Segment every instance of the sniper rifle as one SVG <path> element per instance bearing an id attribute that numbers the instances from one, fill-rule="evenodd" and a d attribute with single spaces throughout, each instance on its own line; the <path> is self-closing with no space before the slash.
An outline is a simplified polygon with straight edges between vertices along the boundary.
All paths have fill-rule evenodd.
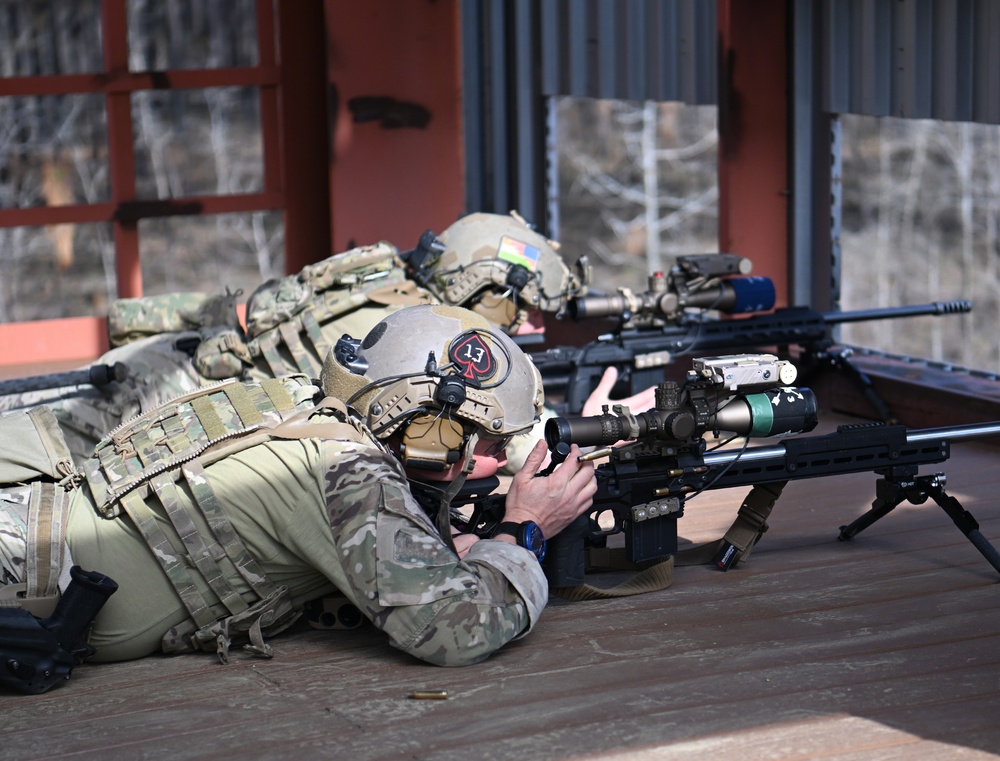
<path id="1" fill-rule="evenodd" d="M 774 446 L 748 447 L 749 438 L 807 432 L 816 425 L 816 399 L 809 389 L 777 385 L 795 374 L 783 366 L 775 376 L 775 357 L 765 354 L 697 360 L 683 384 L 668 380 L 657 387 L 655 408 L 635 415 L 619 404 L 595 417 L 553 418 L 546 423 L 545 435 L 556 465 L 568 453 L 570 444 L 603 447 L 583 457 L 609 460 L 595 469 L 598 488 L 591 510 L 550 541 L 544 565 L 551 587 L 582 586 L 586 569 L 585 549 L 605 547 L 608 535 L 624 533 L 626 561 L 636 567 L 677 555 L 677 524 L 688 500 L 706 490 L 739 486 L 753 487 L 740 508 L 738 518 L 722 540 L 699 549 L 700 560 L 726 571 L 747 555 L 766 529 L 766 520 L 787 481 L 868 471 L 878 475 L 872 509 L 840 530 L 839 539 L 848 540 L 905 501 L 920 504 L 929 498 L 939 505 L 990 564 L 1000 573 L 1000 554 L 981 533 L 977 522 L 945 488 L 945 474 L 918 475 L 919 466 L 947 461 L 953 442 L 1000 436 L 1000 422 L 917 430 L 879 423 L 840 426 L 833 434 L 789 438 Z M 742 448 L 709 450 L 706 433 L 728 431 L 745 438 Z"/>
<path id="2" fill-rule="evenodd" d="M 608 366 L 618 368 L 620 396 L 633 395 L 664 380 L 664 368 L 678 356 L 796 345 L 803 346 L 806 360 L 815 363 L 821 359 L 851 374 L 884 420 L 893 419 L 888 408 L 871 387 L 870 381 L 849 361 L 850 351 L 832 345 L 831 328 L 842 323 L 900 318 L 924 315 L 945 315 L 971 312 L 971 303 L 967 301 L 948 301 L 902 307 L 821 313 L 807 307 L 790 307 L 741 319 L 720 320 L 686 312 L 670 320 L 622 329 L 603 335 L 581 347 L 560 346 L 530 353 L 541 374 L 546 395 L 557 414 L 578 414 Z M 593 316 L 599 309 L 589 307 L 591 296 L 576 299 L 571 312 Z M 622 306 L 619 301 L 611 301 L 610 306 Z"/>

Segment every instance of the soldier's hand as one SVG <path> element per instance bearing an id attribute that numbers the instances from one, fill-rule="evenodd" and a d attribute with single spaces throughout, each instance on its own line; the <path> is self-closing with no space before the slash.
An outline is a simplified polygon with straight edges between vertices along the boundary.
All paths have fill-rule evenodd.
<path id="1" fill-rule="evenodd" d="M 577 445 L 571 445 L 570 452 L 565 461 L 556 467 L 548 477 L 534 478 L 546 459 L 547 449 L 543 441 L 539 441 L 528 455 L 522 469 L 513 477 L 506 501 L 505 521 L 522 522 L 530 520 L 539 526 L 546 537 L 554 536 L 590 507 L 597 489 L 593 464 L 589 462 L 579 462 L 581 451 Z"/>
<path id="2" fill-rule="evenodd" d="M 655 401 L 655 386 L 651 386 L 630 397 L 614 400 L 610 400 L 610 394 L 618 378 L 618 371 L 615 367 L 611 366 L 605 370 L 600 381 L 584 404 L 582 412 L 582 416 L 590 416 L 601 415 L 603 405 L 620 404 L 628 407 L 632 413 L 643 412 L 652 408 Z"/>

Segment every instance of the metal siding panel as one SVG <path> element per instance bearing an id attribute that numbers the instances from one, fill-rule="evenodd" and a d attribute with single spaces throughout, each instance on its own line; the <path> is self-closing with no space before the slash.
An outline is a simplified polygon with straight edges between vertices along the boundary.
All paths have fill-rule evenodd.
<path id="1" fill-rule="evenodd" d="M 462 59 L 462 86 L 465 171 L 465 195 L 466 211 L 483 209 L 486 199 L 484 163 L 485 142 L 484 137 L 485 121 L 487 117 L 483 92 L 484 86 L 480 54 L 483 35 L 483 22 L 481 5 L 478 1 L 461 3 L 460 12 Z"/>
<path id="2" fill-rule="evenodd" d="M 484 210 L 493 211 L 509 207 L 511 191 L 508 164 L 508 147 L 510 143 L 509 82 L 507 74 L 505 0 L 489 0 L 487 7 L 487 31 L 488 45 L 487 94 L 489 106 L 489 114 L 486 126 L 486 151 L 483 158 L 489 162 L 483 166 L 486 172 L 493 172 L 489 182 L 491 193 Z"/>
<path id="3" fill-rule="evenodd" d="M 651 99 L 651 91 L 649 83 L 649 73 L 653 59 L 650 54 L 649 23 L 648 13 L 651 3 L 646 0 L 629 0 L 626 4 L 625 41 L 624 48 L 626 63 L 624 83 L 625 97 L 634 100 L 644 100 Z"/>
<path id="4" fill-rule="evenodd" d="M 619 8 L 617 0 L 597 0 L 598 24 L 596 30 L 598 71 L 597 76 L 597 93 L 599 98 L 622 98 L 618 76 L 621 58 L 621 47 L 619 43 Z"/>
<path id="5" fill-rule="evenodd" d="M 1000 9 L 996 2 L 979 1 L 976 8 L 979 21 L 976 25 L 976 54 L 975 102 L 974 117 L 976 121 L 990 122 L 995 123 L 1000 121 L 1000 63 L 1000 50 L 996 43 L 997 31 L 1000 27 Z"/>
<path id="6" fill-rule="evenodd" d="M 716 8 L 713 0 L 536 0 L 541 10 L 542 46 L 542 93 L 552 96 L 566 95 L 634 100 L 678 100 L 695 104 L 716 103 Z"/>
<path id="7" fill-rule="evenodd" d="M 823 102 L 826 109 L 833 113 L 842 113 L 850 110 L 850 17 L 843 5 L 832 0 L 824 0 L 822 11 L 823 32 L 822 37 L 824 46 L 822 58 L 820 63 L 823 86 Z"/>
<path id="8" fill-rule="evenodd" d="M 931 68 L 932 101 L 932 117 L 940 119 L 955 119 L 957 112 L 958 83 L 955 46 L 958 35 L 958 12 L 956 0 L 941 0 L 934 6 L 932 63 Z"/>
<path id="9" fill-rule="evenodd" d="M 879 0 L 872 0 L 874 6 L 873 11 L 874 18 L 872 39 L 868 51 L 870 58 L 866 67 L 869 71 L 872 84 L 871 99 L 871 113 L 879 116 L 892 114 L 892 100 L 894 80 L 894 52 L 893 5 Z"/>
<path id="10" fill-rule="evenodd" d="M 714 2 L 708 3 L 697 0 L 684 0 L 685 5 L 690 11 L 693 18 L 692 27 L 685 42 L 691 52 L 690 59 L 684 62 L 685 68 L 695 74 L 693 86 L 679 93 L 675 99 L 694 105 L 705 104 L 715 104 L 717 100 L 717 41 L 718 35 L 716 6 Z"/>
<path id="11" fill-rule="evenodd" d="M 1000 5 L 994 0 L 824 0 L 821 22 L 825 48 L 822 62 L 824 107 L 831 112 L 1000 123 L 1000 48 L 994 43 L 1000 34 Z"/>
<path id="12" fill-rule="evenodd" d="M 653 99 L 660 101 L 671 100 L 671 96 L 679 91 L 679 75 L 680 67 L 678 62 L 680 57 L 679 10 L 677 2 L 657 2 L 658 14 L 656 28 L 658 32 L 658 40 L 655 48 L 656 52 L 652 58 L 656 64 L 656 70 L 653 76 L 654 86 L 651 92 Z"/>
<path id="13" fill-rule="evenodd" d="M 893 50 L 895 61 L 892 71 L 896 80 L 892 90 L 891 114 L 902 117 L 927 118 L 931 117 L 931 54 L 933 43 L 931 31 L 931 17 L 932 9 L 930 0 L 908 0 L 900 5 L 893 24 L 894 39 Z"/>
<path id="14" fill-rule="evenodd" d="M 538 193 L 544 184 L 543 168 L 544 158 L 541 127 L 544 116 L 541 111 L 538 95 L 539 91 L 536 77 L 538 66 L 536 37 L 539 30 L 532 10 L 534 6 L 533 0 L 518 0 L 514 6 L 513 41 L 514 56 L 515 100 L 516 157 L 512 155 L 508 163 L 511 171 L 515 171 L 516 195 L 512 200 L 512 208 L 518 209 L 533 222 L 544 209 L 544 204 Z"/>
<path id="15" fill-rule="evenodd" d="M 567 48 L 565 32 L 566 28 L 561 22 L 564 12 L 563 4 L 556 0 L 540 0 L 541 46 L 542 64 L 541 81 L 542 92 L 547 95 L 554 95 L 563 91 L 563 63 L 567 54 Z"/>
<path id="16" fill-rule="evenodd" d="M 956 120 L 971 120 L 973 116 L 974 86 L 974 73 L 975 69 L 973 56 L 976 18 L 973 9 L 973 0 L 961 0 L 958 4 L 958 15 L 956 27 L 956 36 L 951 47 L 946 52 L 951 56 L 955 67 L 955 80 L 950 84 L 955 93 L 955 114 L 952 118 Z"/>

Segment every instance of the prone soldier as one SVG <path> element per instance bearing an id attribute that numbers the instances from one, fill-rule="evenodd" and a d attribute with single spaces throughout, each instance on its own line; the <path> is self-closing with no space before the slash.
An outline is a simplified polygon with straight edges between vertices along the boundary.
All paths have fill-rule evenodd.
<path id="1" fill-rule="evenodd" d="M 178 395 L 194 391 L 208 383 L 233 378 L 257 381 L 297 373 L 317 378 L 327 352 L 343 334 L 363 335 L 383 317 L 407 305 L 436 304 L 463 306 L 482 315 L 511 335 L 538 329 L 540 314 L 563 310 L 570 299 L 585 292 L 585 276 L 568 268 L 557 252 L 558 244 L 543 237 L 519 216 L 476 213 L 462 217 L 438 236 L 426 232 L 415 249 L 401 253 L 387 242 L 356 248 L 303 268 L 302 272 L 264 283 L 248 298 L 244 333 L 236 313 L 236 293 L 207 298 L 204 294 L 175 294 L 114 302 L 108 318 L 109 337 L 113 348 L 98 361 L 128 368 L 127 379 L 97 388 L 85 386 L 0 396 L 0 411 L 49 404 L 58 419 L 76 463 L 88 458 L 102 437 L 122 423 Z M 640 401 L 632 399 L 632 408 L 645 408 Z M 598 410 L 606 395 L 591 405 Z"/>
<path id="2" fill-rule="evenodd" d="M 547 478 L 533 478 L 545 456 L 541 441 L 510 485 L 504 518 L 493 538 L 451 534 L 451 499 L 464 482 L 491 476 L 503 462 L 506 442 L 536 422 L 543 398 L 539 372 L 510 338 L 482 317 L 462 308 L 424 305 L 389 314 L 359 342 L 345 337 L 326 355 L 320 390 L 301 374 L 247 383 L 232 381 L 196 390 L 130 421 L 102 441 L 82 469 L 73 466 L 46 407 L 0 419 L 0 425 L 21 427 L 15 452 L 12 435 L 0 436 L 0 478 L 17 481 L 0 500 L 3 577 L 0 605 L 45 605 L 69 566 L 108 576 L 120 585 L 97 612 L 89 644 L 100 661 L 132 659 L 158 651 L 208 650 L 225 660 L 234 641 L 247 640 L 250 651 L 269 656 L 268 637 L 292 625 L 306 603 L 339 590 L 400 649 L 431 663 L 454 666 L 477 662 L 534 627 L 547 600 L 547 584 L 539 563 L 548 537 L 554 536 L 589 508 L 596 489 L 593 466 L 572 456 Z M 32 478 L 28 430 L 37 430 L 42 456 Z M 17 668 L 0 681 L 19 688 Z M 51 536 L 27 528 L 47 524 Z M 0 616 L 0 650 L 5 640 Z"/>

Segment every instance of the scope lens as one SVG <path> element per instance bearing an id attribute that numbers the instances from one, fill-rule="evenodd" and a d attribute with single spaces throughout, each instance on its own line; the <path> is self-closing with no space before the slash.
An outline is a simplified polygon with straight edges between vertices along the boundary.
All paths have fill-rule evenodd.
<path id="1" fill-rule="evenodd" d="M 615 415 L 602 415 L 594 417 L 551 418 L 547 421 L 544 430 L 546 442 L 551 451 L 557 443 L 576 444 L 581 447 L 609 445 L 621 441 L 625 433 L 624 422 Z"/>

